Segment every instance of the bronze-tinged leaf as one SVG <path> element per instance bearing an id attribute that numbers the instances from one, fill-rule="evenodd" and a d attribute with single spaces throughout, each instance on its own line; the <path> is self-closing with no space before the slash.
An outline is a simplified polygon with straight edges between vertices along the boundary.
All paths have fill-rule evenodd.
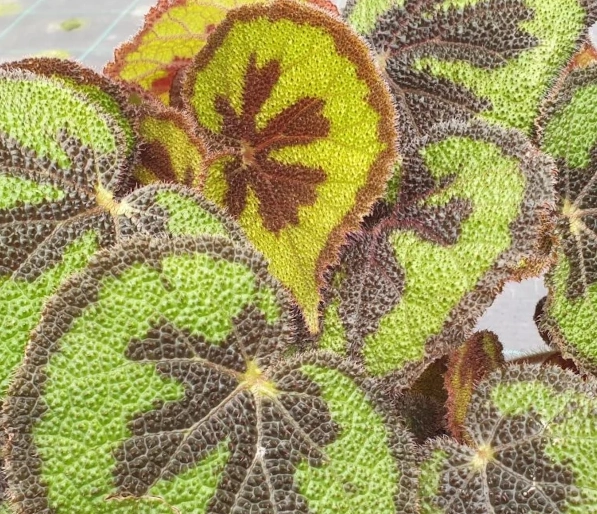
<path id="1" fill-rule="evenodd" d="M 408 388 L 429 363 L 454 349 L 470 336 L 478 319 L 491 304 L 506 282 L 539 273 L 550 260 L 541 244 L 552 209 L 554 162 L 535 148 L 520 132 L 492 126 L 480 120 L 472 120 L 466 124 L 454 123 L 436 126 L 430 135 L 408 148 L 402 163 L 403 174 L 397 204 L 379 207 L 362 228 L 354 248 L 349 246 L 334 278 L 324 316 L 323 332 L 318 345 L 357 358 L 375 375 L 388 376 L 400 387 Z M 383 268 L 394 278 L 392 292 L 387 301 L 388 281 Z M 361 288 L 354 286 L 356 277 L 362 278 Z M 370 252 L 371 259 L 353 258 Z M 400 288 L 395 287 L 398 275 Z"/>
<path id="2" fill-rule="evenodd" d="M 224 201 L 227 211 L 238 218 L 246 208 L 249 191 L 253 192 L 257 198 L 260 214 L 265 228 L 276 234 L 288 226 L 299 224 L 298 212 L 300 207 L 313 205 L 316 199 L 316 187 L 326 179 L 323 169 L 299 165 L 284 164 L 271 157 L 271 153 L 283 148 L 312 143 L 329 136 L 330 123 L 321 113 L 326 102 L 317 98 L 303 98 L 280 112 L 262 128 L 258 126 L 256 118 L 279 80 L 281 71 L 279 61 L 270 61 L 262 68 L 257 67 L 255 53 L 249 59 L 243 90 L 243 103 L 240 116 L 226 97 L 218 95 L 215 100 L 216 111 L 222 116 L 222 131 L 218 136 L 225 145 L 240 145 L 225 162 L 224 177 L 228 185 Z"/>
<path id="3" fill-rule="evenodd" d="M 110 77 L 133 84 L 157 98 L 166 105 L 181 106 L 179 89 L 185 70 L 199 51 L 204 47 L 209 36 L 226 16 L 229 11 L 243 5 L 255 3 L 262 0 L 221 0 L 216 3 L 205 0 L 158 0 L 157 4 L 151 8 L 145 17 L 143 26 L 132 39 L 116 49 L 113 61 L 105 66 L 104 73 Z M 337 15 L 337 9 L 333 3 L 328 0 L 306 0 Z"/>
<path id="4" fill-rule="evenodd" d="M 445 376 L 445 388 L 448 393 L 447 404 L 447 424 L 450 435 L 460 442 L 464 441 L 465 435 L 463 426 L 474 391 L 479 382 L 485 378 L 488 374 L 504 366 L 505 362 L 503 354 L 503 347 L 496 334 L 489 331 L 482 331 L 474 334 L 459 348 L 450 355 L 447 372 Z"/>

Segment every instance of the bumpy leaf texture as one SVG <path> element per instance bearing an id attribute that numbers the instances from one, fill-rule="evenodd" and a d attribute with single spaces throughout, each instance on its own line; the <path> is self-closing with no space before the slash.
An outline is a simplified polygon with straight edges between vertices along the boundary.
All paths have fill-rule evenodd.
<path id="1" fill-rule="evenodd" d="M 48 304 L 41 324 L 34 330 L 24 366 L 18 371 L 7 400 L 8 476 L 12 505 L 23 513 L 173 513 L 303 513 L 335 514 L 345 512 L 415 513 L 412 442 L 399 421 L 385 414 L 378 394 L 359 369 L 331 354 L 309 353 L 283 357 L 294 336 L 289 294 L 268 274 L 264 259 L 248 247 L 217 236 L 165 239 L 131 238 L 111 251 L 99 253 L 77 282 L 68 283 Z"/>
<path id="2" fill-rule="evenodd" d="M 36 75 L 51 78 L 64 84 L 85 95 L 89 102 L 93 103 L 104 115 L 108 115 L 113 123 L 122 131 L 126 145 L 126 153 L 131 163 L 135 161 L 138 149 L 137 120 L 138 113 L 129 100 L 129 92 L 111 80 L 73 61 L 54 58 L 31 58 L 0 64 L 0 69 L 28 71 Z"/>
<path id="3" fill-rule="evenodd" d="M 476 386 L 489 373 L 504 366 L 505 362 L 503 354 L 503 347 L 496 334 L 489 331 L 482 331 L 474 334 L 459 348 L 450 355 L 447 372 L 444 377 L 445 387 L 448 393 L 447 406 L 447 424 L 450 435 L 462 443 L 464 435 L 463 424 Z"/>
<path id="4" fill-rule="evenodd" d="M 560 82 L 549 96 L 538 124 L 539 141 L 543 149 L 555 157 L 559 170 L 556 188 L 558 217 L 556 229 L 561 244 L 557 247 L 557 261 L 546 278 L 549 292 L 543 311 L 543 329 L 547 331 L 549 339 L 559 346 L 566 355 L 572 356 L 583 369 L 593 372 L 597 371 L 597 348 L 594 335 L 597 328 L 594 311 L 597 300 L 597 126 L 597 65 L 593 64 L 583 69 L 575 69 Z"/>
<path id="5" fill-rule="evenodd" d="M 119 201 L 126 190 L 130 159 L 127 149 L 126 136 L 108 110 L 83 92 L 84 85 L 93 72 L 88 71 L 79 84 L 71 85 L 62 78 L 46 77 L 13 68 L 0 71 L 0 97 L 3 108 L 0 114 L 0 273 L 0 318 L 3 329 L 3 344 L 0 348 L 0 390 L 4 393 L 11 370 L 21 360 L 28 333 L 37 323 L 44 299 L 53 293 L 62 280 L 83 266 L 98 246 L 112 244 L 117 236 L 113 217 L 122 213 Z"/>
<path id="6" fill-rule="evenodd" d="M 206 145 L 202 138 L 197 134 L 197 125 L 191 116 L 176 109 L 164 106 L 159 102 L 150 98 L 144 98 L 139 112 L 139 134 L 141 146 L 138 165 L 134 168 L 134 175 L 143 184 L 153 183 L 157 181 L 172 183 L 179 183 L 197 189 L 202 187 L 205 175 L 204 164 L 207 152 Z"/>
<path id="7" fill-rule="evenodd" d="M 208 168 L 204 191 L 206 196 L 224 207 L 238 219 L 251 241 L 269 260 L 271 273 L 291 290 L 303 312 L 311 332 L 317 331 L 320 294 L 325 268 L 337 260 L 338 250 L 348 231 L 356 228 L 359 221 L 383 191 L 395 157 L 394 111 L 387 89 L 374 67 L 367 46 L 345 24 L 319 10 L 288 1 L 244 7 L 232 12 L 216 30 L 187 72 L 182 94 L 187 108 L 195 116 L 214 150 Z"/>
<path id="8" fill-rule="evenodd" d="M 150 93 L 167 105 L 180 106 L 180 85 L 186 68 L 206 43 L 208 37 L 229 11 L 242 5 L 255 3 L 260 0 L 224 0 L 216 3 L 204 0 L 158 0 L 157 5 L 151 8 L 145 18 L 144 25 L 132 40 L 116 49 L 114 60 L 106 65 L 104 73 L 112 78 L 122 80 Z M 338 12 L 333 3 L 326 0 L 316 0 L 311 2 L 336 13 Z"/>
<path id="9" fill-rule="evenodd" d="M 410 0 L 403 2 L 356 0 L 344 13 L 347 20 L 371 42 L 378 54 L 378 61 L 398 105 L 399 123 L 405 143 L 425 135 L 434 124 L 456 118 L 467 119 L 479 115 L 489 121 L 530 132 L 542 99 L 558 74 L 579 46 L 578 41 L 597 18 L 597 7 L 594 2 L 583 0 Z"/>
<path id="10" fill-rule="evenodd" d="M 406 155 L 398 203 L 392 208 L 381 207 L 369 218 L 344 255 L 336 272 L 324 318 L 324 331 L 319 343 L 321 347 L 350 355 L 363 363 L 370 372 L 380 376 L 395 372 L 392 381 L 408 387 L 428 363 L 461 344 L 470 334 L 477 320 L 508 280 L 538 273 L 547 257 L 539 249 L 549 204 L 553 202 L 553 162 L 535 148 L 518 131 L 507 131 L 475 119 L 467 124 L 456 123 L 438 126 Z"/>
<path id="11" fill-rule="evenodd" d="M 0 323 L 3 328 L 3 343 L 0 347 L 0 400 L 4 396 L 9 378 L 22 359 L 29 334 L 39 321 L 44 303 L 68 277 L 84 267 L 93 253 L 137 232 L 153 234 L 165 233 L 173 234 L 222 233 L 241 241 L 240 228 L 216 207 L 182 186 L 149 186 L 127 195 L 131 174 L 125 132 L 120 130 L 104 105 L 116 105 L 116 100 L 101 102 L 84 92 L 91 84 L 92 72 L 88 70 L 81 75 L 81 82 L 72 86 L 62 77 L 50 78 L 14 70 L 0 72 L 0 94 L 6 109 L 0 132 L 0 278 Z M 75 65 L 72 75 L 80 70 Z"/>
<path id="12" fill-rule="evenodd" d="M 419 490 L 422 514 L 463 514 L 476 513 L 503 514 L 519 513 L 538 514 L 585 514 L 597 510 L 597 480 L 593 471 L 597 462 L 596 440 L 597 436 L 597 385 L 594 380 L 587 382 L 577 375 L 556 366 L 513 366 L 489 376 L 477 389 L 470 404 L 465 425 L 471 445 L 462 445 L 451 439 L 438 439 L 428 444 L 426 456 L 422 463 Z"/>

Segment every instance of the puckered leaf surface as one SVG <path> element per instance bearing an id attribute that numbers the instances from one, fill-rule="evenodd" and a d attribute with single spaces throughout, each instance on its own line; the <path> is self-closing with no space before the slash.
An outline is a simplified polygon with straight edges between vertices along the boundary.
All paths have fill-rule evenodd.
<path id="1" fill-rule="evenodd" d="M 584 0 L 409 0 L 402 2 L 358 0 L 344 13 L 347 20 L 372 43 L 379 55 L 378 59 L 398 105 L 399 121 L 406 141 L 426 134 L 432 124 L 456 118 L 468 119 L 479 114 L 488 121 L 530 132 L 542 99 L 553 81 L 579 46 L 578 42 L 597 17 L 595 2 Z"/>
<path id="2" fill-rule="evenodd" d="M 179 192 L 183 188 L 162 186 L 136 192 L 127 198 L 130 159 L 125 134 L 111 115 L 111 109 L 101 107 L 107 103 L 90 99 L 85 90 L 94 74 L 90 71 L 83 73 L 80 81 L 73 85 L 64 77 L 70 77 L 65 64 L 58 77 L 46 77 L 26 71 L 0 70 L 0 95 L 6 110 L 0 120 L 0 280 L 0 323 L 3 328 L 3 343 L 0 347 L 0 398 L 4 396 L 9 377 L 20 362 L 30 332 L 38 322 L 44 302 L 66 278 L 85 266 L 89 258 L 98 248 L 112 245 L 120 238 L 137 232 L 181 234 L 201 233 L 207 225 L 214 227 L 219 224 L 224 232 L 235 223 L 225 222 L 214 206 L 208 207 L 196 194 Z M 114 85 L 94 91 L 107 95 Z M 81 70 L 75 65 L 72 75 Z"/>
<path id="3" fill-rule="evenodd" d="M 547 281 L 549 292 L 543 312 L 544 321 L 542 328 L 547 330 L 549 338 L 559 346 L 566 355 L 571 355 L 583 369 L 595 372 L 597 368 L 597 347 L 594 336 L 597 329 L 594 311 L 597 300 L 597 139 L 597 65 L 593 64 L 583 69 L 577 69 L 568 74 L 563 82 L 559 83 L 548 99 L 539 123 L 539 137 L 542 148 L 556 158 L 559 172 L 556 185 L 558 216 L 556 231 L 560 241 L 557 253 L 557 262 L 548 275 Z"/>
<path id="4" fill-rule="evenodd" d="M 6 402 L 7 426 L 10 442 L 7 455 L 10 492 L 15 507 L 23 512 L 140 513 L 304 513 L 335 514 L 346 512 L 414 513 L 413 447 L 399 421 L 384 414 L 378 395 L 359 369 L 331 354 L 311 353 L 282 357 L 293 339 L 289 295 L 268 275 L 265 261 L 250 248 L 213 235 L 199 238 L 151 239 L 133 237 L 111 251 L 98 254 L 85 272 L 66 286 L 47 304 L 42 322 L 33 333 L 23 367 L 18 372 Z"/>
<path id="5" fill-rule="evenodd" d="M 474 120 L 467 125 L 458 123 L 439 126 L 408 153 L 403 162 L 404 175 L 401 182 L 399 200 L 393 208 L 379 208 L 364 225 L 361 233 L 345 253 L 337 270 L 325 316 L 320 346 L 362 359 L 367 369 L 378 376 L 397 370 L 404 385 L 424 368 L 429 359 L 434 359 L 460 344 L 468 337 L 478 319 L 508 280 L 538 273 L 546 256 L 539 251 L 547 207 L 553 200 L 553 162 L 537 150 L 518 132 L 505 130 Z"/>
<path id="6" fill-rule="evenodd" d="M 111 246 L 122 239 L 138 233 L 152 234 L 191 235 L 207 233 L 230 237 L 237 241 L 246 241 L 239 226 L 213 204 L 204 200 L 199 194 L 180 185 L 157 184 L 138 189 L 128 195 L 114 197 L 110 190 L 101 188 L 115 176 L 108 160 L 97 162 L 90 152 L 72 137 L 61 142 L 73 162 L 69 170 L 61 169 L 46 159 L 39 159 L 31 152 L 20 147 L 11 139 L 0 139 L 0 185 L 3 178 L 7 187 L 0 190 L 0 200 L 10 207 L 0 210 L 0 234 L 8 243 L 0 248 L 0 321 L 3 327 L 3 343 L 0 347 L 0 399 L 4 395 L 10 376 L 21 361 L 29 334 L 39 320 L 44 303 L 68 277 L 85 266 L 89 259 L 99 248 Z M 39 195 L 46 191 L 55 192 L 55 198 Z"/>
<path id="7" fill-rule="evenodd" d="M 501 514 L 520 512 L 536 514 L 585 514 L 597 510 L 597 480 L 593 471 L 597 461 L 597 386 L 593 380 L 586 382 L 580 377 L 555 366 L 514 366 L 492 374 L 480 385 L 473 396 L 464 427 L 471 445 L 462 445 L 451 439 L 439 439 L 429 444 L 426 459 L 422 462 L 419 490 L 422 514 L 449 514 L 478 512 Z"/>
<path id="8" fill-rule="evenodd" d="M 353 229 L 383 191 L 395 157 L 395 134 L 393 107 L 386 89 L 371 60 L 367 46 L 344 24 L 320 11 L 293 2 L 282 1 L 267 5 L 246 6 L 231 13 L 216 30 L 187 73 L 182 93 L 185 104 L 194 115 L 212 143 L 214 151 L 207 173 L 204 193 L 236 216 L 252 242 L 269 260 L 271 272 L 292 291 L 313 333 L 317 328 L 317 312 L 325 268 L 337 259 L 338 249 L 348 231 Z"/>
<path id="9" fill-rule="evenodd" d="M 152 99 L 144 99 L 139 115 L 139 132 L 141 147 L 138 164 L 134 170 L 134 174 L 141 183 L 146 184 L 158 181 L 183 184 L 198 189 L 202 187 L 204 179 L 204 163 L 207 151 L 205 142 L 198 136 L 196 123 L 190 116 L 173 108 L 167 107 Z"/>
<path id="10" fill-rule="evenodd" d="M 119 224 L 121 235 L 127 237 L 138 233 L 154 236 L 166 235 L 179 236 L 186 235 L 197 236 L 202 234 L 217 235 L 229 238 L 238 243 L 246 243 L 246 236 L 237 223 L 214 204 L 208 201 L 198 191 L 176 184 L 156 183 L 137 189 L 125 197 L 124 201 L 129 208 L 128 216 L 121 216 L 116 220 Z"/>
<path id="11" fill-rule="evenodd" d="M 122 206 L 118 203 L 126 191 L 129 161 L 125 135 L 109 112 L 80 91 L 80 86 L 74 87 L 61 78 L 46 77 L 12 69 L 0 71 L 0 97 L 3 107 L 0 116 L 0 268 L 0 318 L 3 329 L 3 344 L 0 348 L 1 375 L 0 389 L 4 394 L 8 374 L 21 359 L 28 333 L 36 325 L 43 302 L 66 276 L 81 268 L 98 246 L 112 244 L 117 236 L 112 217 L 121 212 Z"/>
<path id="12" fill-rule="evenodd" d="M 131 161 L 135 161 L 137 149 L 137 114 L 134 107 L 128 100 L 128 94 L 122 87 L 111 80 L 73 61 L 54 58 L 39 57 L 41 58 L 30 58 L 2 64 L 0 69 L 28 71 L 38 76 L 44 76 L 62 82 L 65 86 L 70 87 L 87 98 L 89 102 L 96 105 L 100 110 L 108 115 L 121 131 L 126 144 L 126 153 Z"/>
<path id="13" fill-rule="evenodd" d="M 145 17 L 144 25 L 132 40 L 116 49 L 113 61 L 106 65 L 104 71 L 108 76 L 131 83 L 154 95 L 167 105 L 177 103 L 179 86 L 186 67 L 205 44 L 209 36 L 230 10 L 246 4 L 251 4 L 261 0 L 226 0 L 215 2 L 204 0 L 158 0 Z M 335 5 L 327 0 L 313 0 L 312 3 L 337 13 Z"/>

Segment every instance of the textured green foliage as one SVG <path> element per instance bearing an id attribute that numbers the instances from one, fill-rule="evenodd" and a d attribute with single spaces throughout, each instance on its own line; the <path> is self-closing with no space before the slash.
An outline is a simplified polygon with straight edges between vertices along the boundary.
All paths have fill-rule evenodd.
<path id="1" fill-rule="evenodd" d="M 159 181 L 185 184 L 190 187 L 199 188 L 203 185 L 204 175 L 204 162 L 207 151 L 205 143 L 197 134 L 197 126 L 191 117 L 177 110 L 163 106 L 160 102 L 150 99 L 145 99 L 140 109 L 139 122 L 139 134 L 141 142 L 141 148 L 139 162 L 134 171 L 134 175 L 143 185 Z"/>
<path id="2" fill-rule="evenodd" d="M 121 86 L 89 69 L 82 66 L 73 61 L 54 58 L 38 57 L 2 64 L 0 68 L 8 70 L 21 70 L 31 72 L 38 76 L 43 76 L 57 80 L 66 86 L 87 97 L 89 102 L 96 105 L 101 111 L 109 116 L 121 130 L 125 138 L 128 155 L 132 160 L 137 149 L 136 126 L 136 113 L 128 101 L 128 96 Z"/>
<path id="3" fill-rule="evenodd" d="M 429 443 L 421 475 L 420 497 L 423 514 L 490 512 L 502 514 L 513 512 L 545 514 L 586 514 L 597 510 L 597 480 L 594 470 L 597 463 L 597 384 L 554 366 L 513 366 L 492 374 L 481 384 L 473 395 L 464 426 L 470 445 L 462 445 L 450 439 L 440 439 Z"/>
<path id="4" fill-rule="evenodd" d="M 519 133 L 490 126 L 480 121 L 471 121 L 468 125 L 458 124 L 439 126 L 404 157 L 399 202 L 392 208 L 381 207 L 372 215 L 343 256 L 330 297 L 331 306 L 338 312 L 335 320 L 327 313 L 325 331 L 320 343 L 324 348 L 341 347 L 340 337 L 345 337 L 344 346 L 349 353 L 362 360 L 369 371 L 378 375 L 400 370 L 404 386 L 408 384 L 412 373 L 418 374 L 427 363 L 462 343 L 473 328 L 476 321 L 493 300 L 506 280 L 538 272 L 540 256 L 537 249 L 544 221 L 544 207 L 553 200 L 552 176 L 553 163 L 529 144 Z"/>
<path id="5" fill-rule="evenodd" d="M 0 347 L 0 394 L 4 393 L 9 375 L 21 359 L 28 334 L 38 321 L 43 302 L 65 278 L 85 265 L 91 254 L 100 246 L 112 244 L 118 235 L 112 217 L 125 212 L 118 203 L 125 190 L 128 165 L 125 136 L 107 111 L 61 79 L 12 70 L 0 70 L 0 95 L 3 107 L 0 117 L 0 277 L 0 324 L 3 328 L 3 343 Z"/>
<path id="6" fill-rule="evenodd" d="M 385 415 L 378 396 L 355 366 L 329 354 L 311 353 L 281 358 L 293 338 L 289 297 L 268 274 L 264 259 L 248 248 L 217 236 L 196 238 L 152 239 L 133 237 L 111 251 L 99 253 L 77 281 L 69 283 L 48 303 L 42 323 L 34 330 L 24 366 L 18 371 L 6 401 L 9 487 L 16 508 L 23 513 L 37 513 L 51 508 L 56 513 L 148 513 L 315 512 L 322 514 L 345 512 L 413 513 L 413 446 L 399 421 Z M 33 386 L 41 379 L 44 389 Z"/>
<path id="7" fill-rule="evenodd" d="M 0 323 L 3 328 L 3 343 L 0 347 L 0 398 L 4 394 L 10 375 L 20 362 L 30 332 L 38 322 L 44 302 L 66 278 L 84 267 L 94 252 L 138 231 L 149 233 L 200 233 L 205 227 L 206 215 L 223 222 L 222 229 L 239 233 L 233 222 L 225 221 L 214 206 L 209 206 L 194 194 L 162 186 L 138 191 L 126 198 L 130 176 L 130 153 L 127 149 L 125 134 L 111 115 L 116 104 L 94 99 L 81 90 L 90 85 L 93 71 L 81 73 L 81 83 L 75 87 L 67 79 L 66 63 L 55 68 L 62 71 L 60 77 L 52 78 L 13 69 L 0 71 L 0 94 L 12 116 L 5 119 L 5 133 L 0 132 L 0 312 Z M 96 90 L 98 98 L 117 87 L 113 85 Z M 33 69 L 37 61 L 31 60 L 26 65 Z M 73 65 L 72 76 L 81 70 Z M 41 68 L 49 64 L 41 60 Z"/>
<path id="8" fill-rule="evenodd" d="M 166 234 L 175 236 L 186 235 L 194 236 L 203 234 L 216 235 L 229 238 L 240 243 L 245 243 L 246 239 L 243 232 L 235 221 L 218 207 L 205 199 L 196 191 L 177 184 L 163 184 L 159 183 L 143 187 L 132 192 L 124 200 L 129 209 L 129 214 L 118 218 L 121 235 L 128 236 L 139 233 L 155 236 Z"/>
<path id="9" fill-rule="evenodd" d="M 571 355 L 582 368 L 593 371 L 597 370 L 597 346 L 594 338 L 597 327 L 594 311 L 597 300 L 597 188 L 595 184 L 597 169 L 597 65 L 593 64 L 583 69 L 572 70 L 554 89 L 544 107 L 538 130 L 541 147 L 555 157 L 559 171 L 556 185 L 558 217 L 556 231 L 560 244 L 557 249 L 557 262 L 550 272 L 547 281 L 549 292 L 544 309 L 542 328 L 547 331 L 548 337 L 560 347 L 565 355 Z"/>
<path id="10" fill-rule="evenodd" d="M 3 396 L 10 376 L 22 359 L 24 348 L 30 333 L 39 320 L 45 300 L 54 293 L 60 284 L 76 271 L 83 269 L 92 255 L 102 246 L 107 246 L 138 233 L 158 236 L 162 234 L 179 235 L 212 234 L 230 238 L 238 242 L 246 242 L 240 227 L 217 207 L 201 197 L 198 193 L 178 185 L 155 184 L 138 189 L 120 200 L 120 210 L 104 213 L 95 206 L 97 218 L 89 217 L 81 232 L 75 232 L 76 226 L 69 218 L 57 221 L 54 233 L 69 229 L 74 239 L 69 240 L 56 258 L 55 262 L 50 261 L 52 245 L 63 241 L 48 238 L 23 259 L 23 264 L 0 279 L 0 318 L 3 328 L 3 344 L 0 348 L 0 383 Z M 82 188 L 78 197 L 73 196 L 73 201 L 85 201 L 85 188 Z M 72 216 L 84 222 L 86 213 Z"/>
<path id="11" fill-rule="evenodd" d="M 46 77 L 12 68 L 0 70 L 0 99 L 4 108 L 0 112 L 0 132 L 16 140 L 19 144 L 32 150 L 41 158 L 47 158 L 63 167 L 70 165 L 70 160 L 57 138 L 58 132 L 62 130 L 67 136 L 79 139 L 83 145 L 92 149 L 98 155 L 110 155 L 115 169 L 121 171 L 126 165 L 128 157 L 126 153 L 126 138 L 123 132 L 119 130 L 117 121 L 98 103 L 94 102 L 78 88 L 57 77 Z"/>
<path id="12" fill-rule="evenodd" d="M 587 0 L 407 0 L 403 3 L 374 0 L 357 0 L 345 14 L 351 24 L 369 39 L 379 55 L 378 60 L 398 104 L 399 122 L 407 141 L 425 134 L 434 123 L 458 118 L 467 119 L 478 114 L 489 121 L 530 132 L 542 99 L 553 81 L 577 48 L 579 39 L 597 18 L 597 9 L 594 2 Z"/>
<path id="13" fill-rule="evenodd" d="M 463 441 L 463 425 L 475 387 L 489 373 L 504 366 L 505 362 L 503 354 L 503 347 L 495 333 L 488 331 L 482 331 L 474 334 L 460 347 L 450 355 L 447 372 L 445 376 L 445 388 L 448 392 L 447 407 L 447 424 L 450 435 L 459 441 Z"/>
<path id="14" fill-rule="evenodd" d="M 230 13 L 214 32 L 187 72 L 182 91 L 183 103 L 196 117 L 212 148 L 204 190 L 206 196 L 221 205 L 237 218 L 251 241 L 269 260 L 271 273 L 291 290 L 304 314 L 310 331 L 316 332 L 318 324 L 318 310 L 326 267 L 336 261 L 339 248 L 347 232 L 353 229 L 383 191 L 395 157 L 394 112 L 387 89 L 376 71 L 367 46 L 345 24 L 321 11 L 288 0 L 274 3 L 242 7 Z"/>

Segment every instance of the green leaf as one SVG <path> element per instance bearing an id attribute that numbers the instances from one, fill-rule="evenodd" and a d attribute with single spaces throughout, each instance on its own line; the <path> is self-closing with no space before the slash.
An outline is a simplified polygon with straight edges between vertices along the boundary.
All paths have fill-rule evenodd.
<path id="1" fill-rule="evenodd" d="M 202 138 L 197 135 L 198 129 L 197 125 L 193 118 L 187 114 L 176 109 L 164 106 L 159 102 L 149 98 L 144 100 L 139 110 L 139 131 L 141 146 L 139 161 L 133 172 L 136 178 L 143 184 L 148 184 L 158 181 L 173 183 L 179 183 L 199 189 L 203 186 L 205 178 L 205 160 L 207 152 L 206 144 Z"/>
<path id="2" fill-rule="evenodd" d="M 477 116 L 506 127 L 517 128 L 530 133 L 542 99 L 555 79 L 579 46 L 578 41 L 597 18 L 597 9 L 594 2 L 583 0 L 408 0 L 402 6 L 391 2 L 375 0 L 359 0 L 347 14 L 349 22 L 372 43 L 398 106 L 400 128 L 406 141 L 425 135 L 433 124 L 459 118 L 464 120 Z"/>
<path id="3" fill-rule="evenodd" d="M 204 201 L 173 188 L 141 190 L 126 198 L 131 175 L 124 134 L 100 101 L 94 101 L 62 78 L 45 77 L 25 71 L 0 70 L 0 95 L 7 110 L 0 119 L 9 133 L 0 131 L 0 299 L 0 324 L 3 328 L 3 343 L 0 347 L 0 401 L 4 396 L 10 376 L 21 361 L 29 334 L 39 321 L 44 303 L 69 276 L 82 269 L 98 248 L 112 245 L 120 238 L 139 231 L 145 232 L 196 233 L 201 231 L 208 214 L 224 221 L 214 207 L 207 207 Z M 226 230 L 235 224 L 225 221 L 223 226 Z M 34 147 L 25 146 L 28 140 Z"/>
<path id="4" fill-rule="evenodd" d="M 122 134 L 115 134 L 120 138 L 124 137 L 126 144 L 127 154 L 131 162 L 135 160 L 137 149 L 137 114 L 128 100 L 128 95 L 121 85 L 73 61 L 47 57 L 40 57 L 5 63 L 0 65 L 0 69 L 28 71 L 38 76 L 42 76 L 54 79 L 84 96 L 102 112 L 108 115 L 120 130 Z"/>
<path id="5" fill-rule="evenodd" d="M 399 200 L 393 208 L 379 207 L 364 225 L 353 246 L 349 246 L 339 266 L 330 297 L 338 316 L 327 315 L 320 347 L 340 346 L 338 337 L 328 338 L 327 333 L 344 334 L 344 350 L 362 362 L 371 373 L 381 376 L 396 371 L 395 381 L 406 387 L 432 361 L 463 342 L 506 281 L 538 273 L 547 257 L 539 249 L 545 222 L 546 208 L 553 200 L 553 162 L 539 152 L 518 132 L 501 129 L 479 121 L 472 121 L 467 125 L 456 123 L 436 127 L 429 136 L 414 146 L 404 158 Z"/>
<path id="6" fill-rule="evenodd" d="M 450 439 L 438 439 L 428 445 L 420 479 L 420 500 L 423 514 L 453 514 L 465 512 L 508 512 L 585 514 L 597 510 L 597 481 L 593 472 L 597 461 L 597 405 L 596 400 L 597 384 L 554 366 L 514 366 L 494 373 L 481 383 L 472 398 L 464 427 L 472 444 L 464 446 Z"/>
<path id="7" fill-rule="evenodd" d="M 310 331 L 317 332 L 320 295 L 326 268 L 337 260 L 338 251 L 347 233 L 354 228 L 383 191 L 395 158 L 394 111 L 387 90 L 373 64 L 367 46 L 344 24 L 323 12 L 294 2 L 281 1 L 275 3 L 243 7 L 231 12 L 214 33 L 187 72 L 182 94 L 186 107 L 193 113 L 208 139 L 213 152 L 208 168 L 204 193 L 238 219 L 251 241 L 269 260 L 271 273 L 291 290 L 305 317 Z"/>
<path id="8" fill-rule="evenodd" d="M 0 131 L 14 139 L 22 146 L 29 148 L 41 158 L 46 158 L 65 168 L 71 163 L 65 150 L 57 139 L 58 131 L 64 131 L 67 137 L 75 137 L 85 146 L 90 148 L 98 155 L 110 155 L 117 171 L 122 174 L 129 165 L 125 133 L 118 129 L 118 124 L 109 111 L 104 110 L 99 102 L 95 102 L 78 87 L 74 87 L 58 77 L 46 77 L 34 74 L 28 71 L 11 68 L 0 70 L 0 98 L 3 108 L 0 114 Z"/>
<path id="9" fill-rule="evenodd" d="M 29 332 L 36 326 L 44 302 L 68 276 L 83 267 L 98 247 L 114 244 L 117 234 L 114 218 L 127 212 L 120 202 L 126 191 L 130 173 L 125 136 L 108 112 L 61 78 L 48 77 L 12 70 L 0 70 L 0 97 L 3 107 L 0 117 L 0 277 L 0 323 L 4 328 L 0 356 L 0 399 L 4 395 L 9 376 L 21 360 Z"/>
<path id="10" fill-rule="evenodd" d="M 195 55 L 204 47 L 209 36 L 230 10 L 246 4 L 251 4 L 261 0 L 220 0 L 216 3 L 205 0 L 159 0 L 145 16 L 144 25 L 131 39 L 115 50 L 114 60 L 106 65 L 104 72 L 109 77 L 127 82 L 150 93 L 167 105 L 176 105 L 178 97 L 176 89 L 179 85 L 186 68 L 192 61 Z M 314 0 L 313 3 L 337 13 L 334 4 L 325 0 Z"/>
<path id="11" fill-rule="evenodd" d="M 218 207 L 204 198 L 201 194 L 194 190 L 177 184 L 164 184 L 158 183 L 143 187 L 132 192 L 124 200 L 128 208 L 128 216 L 123 216 L 118 219 L 121 236 L 127 236 L 139 233 L 157 236 L 165 234 L 175 236 L 191 235 L 196 236 L 203 234 L 216 235 L 229 238 L 239 243 L 246 243 L 246 237 L 238 224 Z"/>
<path id="12" fill-rule="evenodd" d="M 284 358 L 284 353 L 293 340 L 292 305 L 286 292 L 268 275 L 265 260 L 249 248 L 213 235 L 199 238 L 130 239 L 111 251 L 99 253 L 77 281 L 68 283 L 48 304 L 42 321 L 33 334 L 24 366 L 18 371 L 6 403 L 7 428 L 10 439 L 7 455 L 9 486 L 15 507 L 26 514 L 51 509 L 57 512 L 201 514 L 205 513 L 296 512 L 328 514 L 360 512 L 415 513 L 413 471 L 414 447 L 399 421 L 386 414 L 379 393 L 358 367 L 329 354 L 311 352 Z M 41 381 L 43 388 L 31 386 Z"/>
<path id="13" fill-rule="evenodd" d="M 555 229 L 560 243 L 556 248 L 557 260 L 547 277 L 549 293 L 543 312 L 542 329 L 547 331 L 549 339 L 561 348 L 565 356 L 571 355 L 581 368 L 595 372 L 597 368 L 597 347 L 594 336 L 597 326 L 594 314 L 595 303 L 597 299 L 597 261 L 596 256 L 597 226 L 597 207 L 595 181 L 597 166 L 597 64 L 586 68 L 573 70 L 560 82 L 549 96 L 540 119 L 538 131 L 541 147 L 555 157 L 559 170 L 556 187 L 558 220 Z"/>

